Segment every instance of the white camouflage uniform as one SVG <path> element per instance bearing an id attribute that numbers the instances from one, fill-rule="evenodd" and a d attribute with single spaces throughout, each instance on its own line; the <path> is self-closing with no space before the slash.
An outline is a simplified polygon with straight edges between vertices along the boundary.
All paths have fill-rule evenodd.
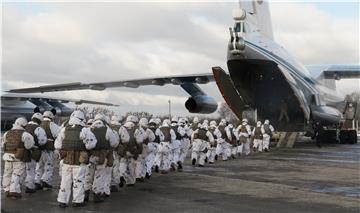
<path id="1" fill-rule="evenodd" d="M 26 165 L 26 173 L 25 184 L 27 188 L 31 189 L 35 189 L 35 174 L 36 168 L 38 163 L 35 160 L 31 159 L 31 162 L 27 162 Z M 42 129 L 39 124 L 33 121 L 31 121 L 27 124 L 33 124 L 40 126 L 38 127 L 36 128 L 34 132 L 35 136 L 37 138 L 39 146 L 45 145 L 47 142 L 47 138 L 45 130 L 43 128 Z M 42 151 L 40 160 L 38 161 L 46 162 L 47 158 L 47 153 L 44 151 Z"/>
<path id="2" fill-rule="evenodd" d="M 237 127 L 236 131 L 238 136 L 241 143 L 238 147 L 237 153 L 241 155 L 244 151 L 246 156 L 247 155 L 250 154 L 250 142 L 249 138 L 251 134 L 251 128 L 249 124 L 248 126 L 247 120 L 243 119 L 242 124 Z M 243 132 L 242 130 L 243 128 Z"/>
<path id="3" fill-rule="evenodd" d="M 199 165 L 203 166 L 205 163 L 206 155 L 207 151 L 210 147 L 210 143 L 214 143 L 214 139 L 212 134 L 208 131 L 206 125 L 202 125 L 201 127 L 193 132 L 191 138 L 193 142 L 192 143 L 192 150 L 191 159 L 194 160 L 194 158 L 196 163 L 197 161 Z M 207 140 L 196 138 L 196 136 L 201 129 L 202 129 L 206 130 L 206 134 Z"/>
<path id="4" fill-rule="evenodd" d="M 125 181 L 127 185 L 131 185 L 135 184 L 136 180 L 135 171 L 136 161 L 133 154 L 134 153 L 126 152 L 124 157 L 121 157 L 119 166 L 120 176 L 125 178 Z M 135 126 L 134 122 L 128 121 L 119 130 L 119 134 L 121 143 L 125 145 L 130 142 L 130 136 L 127 129 L 125 128 L 132 128 Z M 137 144 L 141 144 L 143 142 L 144 138 L 144 132 L 137 128 L 134 133 L 134 137 Z"/>
<path id="5" fill-rule="evenodd" d="M 163 133 L 160 129 L 162 127 L 166 127 L 171 128 L 170 125 L 170 121 L 166 119 L 163 122 L 162 126 L 157 129 L 155 133 L 155 136 L 159 137 L 160 142 L 158 151 L 155 158 L 155 162 L 154 164 L 163 172 L 168 172 L 170 168 L 171 160 L 171 143 L 176 139 L 176 135 L 174 131 L 170 128 L 170 141 L 165 141 L 165 137 Z"/>
<path id="6" fill-rule="evenodd" d="M 105 194 L 110 195 L 111 172 L 112 168 L 107 166 L 107 159 L 101 164 L 97 161 L 99 160 L 97 156 L 91 155 L 89 161 L 90 163 L 88 164 L 86 173 L 85 178 L 85 190 L 92 190 L 93 193 L 98 194 L 104 193 Z M 107 126 L 105 138 L 110 144 L 110 147 L 114 148 L 118 146 L 119 142 L 119 137 L 111 128 Z M 98 128 L 105 127 L 104 121 L 100 120 L 95 120 L 90 128 Z"/>
<path id="7" fill-rule="evenodd" d="M 54 151 L 44 150 L 40 159 L 36 166 L 36 170 L 35 183 L 41 184 L 41 181 L 47 183 L 48 185 L 52 185 L 53 174 L 54 164 Z M 50 128 L 53 138 L 56 138 L 58 135 L 60 130 L 60 126 L 53 122 L 50 118 L 44 117 L 44 121 L 49 121 L 50 123 Z"/>
<path id="8" fill-rule="evenodd" d="M 86 164 L 75 165 L 71 165 L 63 163 L 61 171 L 61 181 L 60 188 L 57 200 L 60 203 L 68 204 L 70 197 L 71 193 L 73 197 L 72 202 L 75 203 L 84 203 L 84 195 L 85 191 L 84 189 L 86 168 Z M 71 115 L 68 125 L 78 125 L 83 126 L 79 136 L 85 145 L 86 149 L 89 150 L 93 149 L 96 145 L 97 141 L 95 136 L 90 129 L 85 127 L 83 120 Z M 60 150 L 62 147 L 62 143 L 65 138 L 65 127 L 63 127 L 55 141 L 55 149 Z M 77 112 L 79 111 L 74 111 L 72 115 Z"/>
<path id="9" fill-rule="evenodd" d="M 10 192 L 21 193 L 21 178 L 24 176 L 25 172 L 25 163 L 23 162 L 19 159 L 15 158 L 15 155 L 11 153 L 4 153 L 3 157 L 4 163 L 4 170 L 3 174 L 2 187 L 5 192 Z M 34 145 L 34 140 L 32 135 L 26 132 L 23 132 L 21 138 L 21 142 L 25 144 L 24 145 L 25 149 L 30 150 Z M 12 128 L 12 130 L 24 130 L 24 129 L 21 125 L 17 125 L 16 121 Z M 7 133 L 7 132 L 3 135 L 2 144 L 2 148 L 4 148 L 5 143 L 7 143 L 6 139 Z M 26 119 L 24 119 L 25 121 L 26 123 Z"/>

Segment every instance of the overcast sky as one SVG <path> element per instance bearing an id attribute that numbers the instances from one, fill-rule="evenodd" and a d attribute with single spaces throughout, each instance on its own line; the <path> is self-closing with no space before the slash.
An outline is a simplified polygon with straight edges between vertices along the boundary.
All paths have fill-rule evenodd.
<path id="1" fill-rule="evenodd" d="M 238 6 L 237 2 L 209 3 L 3 3 L 2 28 L 2 90 L 56 83 L 110 81 L 170 75 L 211 72 L 212 65 L 225 67 L 228 36 L 228 27 L 233 25 L 231 11 Z M 359 64 L 359 3 L 327 3 L 275 2 L 270 4 L 275 39 L 304 64 Z M 158 114 L 167 113 L 168 99 L 172 100 L 174 113 L 186 114 L 184 103 L 188 96 L 180 87 L 170 85 L 162 87 L 145 87 L 137 89 L 118 88 L 101 91 L 81 91 L 46 94 L 61 97 L 81 98 L 120 104 L 120 111 L 147 111 Z M 342 80 L 338 85 L 341 92 L 346 93 L 358 89 L 359 81 Z M 214 83 L 200 87 L 219 101 L 223 101 Z"/>

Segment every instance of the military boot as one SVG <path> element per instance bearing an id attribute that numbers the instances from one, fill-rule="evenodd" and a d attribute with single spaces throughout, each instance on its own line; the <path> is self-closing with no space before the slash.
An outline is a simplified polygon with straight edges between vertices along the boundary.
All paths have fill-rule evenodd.
<path id="1" fill-rule="evenodd" d="M 94 203 L 100 203 L 105 201 L 101 198 L 101 196 L 100 192 L 99 194 L 93 193 L 93 199 Z"/>
<path id="2" fill-rule="evenodd" d="M 91 190 L 86 190 L 84 194 L 84 202 L 88 202 L 89 201 L 90 191 Z"/>

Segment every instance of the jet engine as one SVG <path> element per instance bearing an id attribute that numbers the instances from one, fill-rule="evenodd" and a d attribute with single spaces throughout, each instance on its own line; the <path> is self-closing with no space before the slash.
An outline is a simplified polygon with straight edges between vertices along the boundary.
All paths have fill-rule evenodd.
<path id="1" fill-rule="evenodd" d="M 198 95 L 200 96 L 191 97 L 185 102 L 185 106 L 187 110 L 191 113 L 198 113 L 205 114 L 212 113 L 216 111 L 218 106 L 217 102 L 212 97 L 203 95 Z"/>

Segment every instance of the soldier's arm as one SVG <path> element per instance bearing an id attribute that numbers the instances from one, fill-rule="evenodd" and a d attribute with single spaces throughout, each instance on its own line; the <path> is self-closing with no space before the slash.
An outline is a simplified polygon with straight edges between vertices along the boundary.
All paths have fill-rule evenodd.
<path id="1" fill-rule="evenodd" d="M 5 137 L 6 138 L 7 133 L 6 131 L 1 140 L 1 146 L 3 149 L 6 141 Z"/>
<path id="2" fill-rule="evenodd" d="M 177 140 L 176 139 L 176 134 L 174 130 L 172 129 L 170 129 L 171 141 Z"/>
<path id="3" fill-rule="evenodd" d="M 45 145 L 47 142 L 47 137 L 46 133 L 44 129 L 40 127 L 39 127 L 35 129 L 35 133 L 38 139 L 38 141 L 39 145 Z"/>
<path id="4" fill-rule="evenodd" d="M 58 135 L 58 136 L 55 141 L 54 145 L 55 149 L 61 149 L 62 147 L 62 141 L 64 140 L 65 136 L 65 127 L 61 128 L 61 129 Z"/>
<path id="5" fill-rule="evenodd" d="M 127 143 L 130 139 L 130 137 L 126 129 L 124 128 L 126 127 L 121 126 L 119 130 L 119 134 L 120 140 L 122 143 Z"/>
<path id="6" fill-rule="evenodd" d="M 273 132 L 274 132 L 274 127 L 271 125 L 269 125 L 270 130 Z"/>
<path id="7" fill-rule="evenodd" d="M 145 133 L 141 130 L 143 129 L 136 129 L 134 133 L 135 138 L 137 143 L 142 143 L 146 137 L 145 138 Z"/>
<path id="8" fill-rule="evenodd" d="M 210 133 L 212 132 L 207 131 L 206 134 L 210 143 L 213 143 L 214 142 L 214 138 L 212 134 Z"/>
<path id="9" fill-rule="evenodd" d="M 152 132 L 154 131 L 152 131 L 148 129 L 147 128 L 147 133 L 149 141 L 150 142 L 156 141 L 155 140 L 155 134 Z"/>
<path id="10" fill-rule="evenodd" d="M 54 122 L 50 122 L 50 129 L 53 136 L 55 138 L 57 137 L 61 129 L 61 127 L 55 123 Z"/>
<path id="11" fill-rule="evenodd" d="M 249 125 L 247 125 L 246 128 L 249 135 L 251 135 L 252 131 L 251 133 L 251 129 Z"/>
<path id="12" fill-rule="evenodd" d="M 24 132 L 22 135 L 22 141 L 24 144 L 25 149 L 31 149 L 34 145 L 35 144 L 33 136 L 27 132 Z"/>
<path id="13" fill-rule="evenodd" d="M 264 134 L 265 132 L 264 126 L 262 124 L 261 129 L 261 133 Z"/>
<path id="14" fill-rule="evenodd" d="M 87 149 L 89 150 L 95 148 L 97 141 L 96 137 L 95 136 L 91 131 L 90 128 L 83 127 L 80 133 L 80 139 L 83 140 L 84 143 L 86 148 Z"/>
<path id="15" fill-rule="evenodd" d="M 106 139 L 110 142 L 110 146 L 114 148 L 118 146 L 119 142 L 119 137 L 111 128 L 107 127 L 106 135 Z"/>

